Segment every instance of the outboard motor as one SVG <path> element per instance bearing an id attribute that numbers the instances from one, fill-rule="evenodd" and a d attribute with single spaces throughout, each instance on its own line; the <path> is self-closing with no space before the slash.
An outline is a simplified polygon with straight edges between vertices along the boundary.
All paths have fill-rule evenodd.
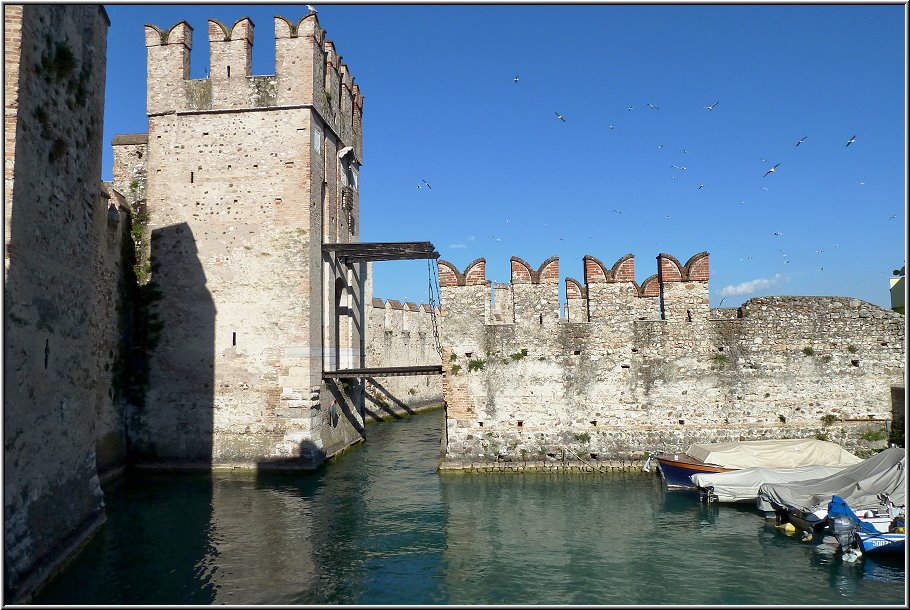
<path id="1" fill-rule="evenodd" d="M 834 535 L 841 549 L 845 550 L 849 548 L 853 541 L 856 525 L 852 519 L 846 515 L 838 515 L 832 519 L 832 527 Z"/>

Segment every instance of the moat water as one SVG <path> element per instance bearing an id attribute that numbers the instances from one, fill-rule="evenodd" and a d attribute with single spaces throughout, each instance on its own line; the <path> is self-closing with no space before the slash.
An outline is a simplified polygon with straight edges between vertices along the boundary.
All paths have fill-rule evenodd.
<path id="1" fill-rule="evenodd" d="M 367 427 L 368 441 L 315 474 L 135 474 L 123 478 L 106 492 L 108 522 L 68 567 L 38 594 L 35 604 L 369 604 L 800 605 L 905 605 L 905 560 L 880 561 L 865 559 L 851 565 L 812 544 L 785 535 L 750 507 L 700 505 L 695 493 L 666 491 L 658 475 L 633 473 L 483 474 L 437 473 L 444 413 L 437 411 Z"/>

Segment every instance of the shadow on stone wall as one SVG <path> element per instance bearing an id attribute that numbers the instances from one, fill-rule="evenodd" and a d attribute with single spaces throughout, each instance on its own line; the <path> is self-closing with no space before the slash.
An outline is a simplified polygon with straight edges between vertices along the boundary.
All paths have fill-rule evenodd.
<path id="1" fill-rule="evenodd" d="M 134 463 L 150 465 L 175 465 L 211 468 L 213 451 L 214 403 L 215 308 L 213 299 L 206 286 L 206 279 L 192 232 L 186 222 L 153 230 L 151 236 L 152 281 L 144 287 L 140 315 L 140 353 L 145 356 L 145 362 L 135 364 L 147 370 L 140 382 L 144 391 L 127 419 L 131 458 Z"/>
<path id="2" fill-rule="evenodd" d="M 389 419 L 402 419 L 407 416 L 441 406 L 443 402 L 442 397 L 420 400 L 410 400 L 406 402 L 397 396 L 384 385 L 376 377 L 368 377 L 366 381 L 366 388 L 372 391 L 366 391 L 364 400 L 365 410 L 364 416 L 377 421 Z"/>

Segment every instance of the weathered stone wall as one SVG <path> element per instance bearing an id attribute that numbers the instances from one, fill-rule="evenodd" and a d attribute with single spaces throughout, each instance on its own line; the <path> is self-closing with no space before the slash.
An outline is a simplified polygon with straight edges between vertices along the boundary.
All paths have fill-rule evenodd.
<path id="1" fill-rule="evenodd" d="M 741 439 L 826 436 L 860 453 L 885 443 L 883 433 L 891 418 L 891 387 L 904 385 L 904 320 L 901 315 L 855 299 L 835 297 L 768 297 L 752 299 L 736 310 L 737 317 L 707 307 L 708 253 L 698 253 L 684 267 L 664 253 L 657 258 L 664 281 L 625 284 L 607 274 L 573 297 L 575 307 L 591 311 L 591 322 L 561 320 L 550 326 L 532 318 L 510 324 L 491 322 L 483 307 L 489 300 L 489 284 L 477 275 L 472 286 L 447 262 L 439 261 L 442 298 L 443 387 L 447 408 L 447 468 L 494 463 L 553 465 L 567 461 L 584 467 L 640 465 L 645 451 L 686 449 L 690 443 Z"/>
<path id="2" fill-rule="evenodd" d="M 143 407 L 130 431 L 138 457 L 148 462 L 193 462 L 199 464 L 315 465 L 362 437 L 362 388 L 340 388 L 322 381 L 322 371 L 364 362 L 360 348 L 363 334 L 365 264 L 347 265 L 322 251 L 322 243 L 359 241 L 359 169 L 362 160 L 361 121 L 363 97 L 312 13 L 295 25 L 280 17 L 275 18 L 276 76 L 251 76 L 252 21 L 244 17 L 231 26 L 209 20 L 210 78 L 188 79 L 193 29 L 183 21 L 166 31 L 147 25 L 149 126 L 144 189 L 150 217 L 152 284 L 159 297 L 147 311 L 160 325 L 149 352 L 149 380 Z M 115 167 L 115 184 L 130 184 L 141 173 L 136 158 L 142 143 L 120 141 L 123 163 Z"/>
<path id="3" fill-rule="evenodd" d="M 120 306 L 126 301 L 124 247 L 128 242 L 129 212 L 102 192 L 100 178 L 106 50 L 107 15 L 99 5 L 4 5 L 5 61 L 5 157 L 4 394 L 4 589 L 6 601 L 27 601 L 31 592 L 105 520 L 98 473 L 121 464 L 125 453 L 120 388 L 114 380 L 122 367 L 125 328 Z"/>
<path id="4" fill-rule="evenodd" d="M 388 367 L 430 365 L 439 365 L 441 361 L 434 332 L 434 319 L 437 324 L 440 314 L 429 305 L 372 298 L 368 306 L 365 349 L 367 367 Z M 366 380 L 365 416 L 376 421 L 441 406 L 442 402 L 441 378 L 437 375 L 418 375 L 414 376 L 377 376 Z"/>

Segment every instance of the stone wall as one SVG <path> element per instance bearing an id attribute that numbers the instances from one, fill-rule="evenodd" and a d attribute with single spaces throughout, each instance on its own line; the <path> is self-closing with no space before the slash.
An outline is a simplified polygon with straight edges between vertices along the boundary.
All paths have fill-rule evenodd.
<path id="1" fill-rule="evenodd" d="M 437 346 L 433 327 L 439 318 L 438 312 L 429 305 L 372 298 L 368 307 L 366 345 L 366 367 L 387 367 L 429 365 L 439 365 L 441 361 Z M 441 378 L 437 375 L 418 375 L 414 376 L 379 376 L 366 379 L 365 414 L 368 419 L 377 420 L 400 416 L 440 406 L 442 402 Z"/>
<path id="2" fill-rule="evenodd" d="M 124 305 L 128 300 L 129 211 L 102 191 L 100 179 L 107 29 L 110 21 L 99 5 L 30 5 L 4 5 L 5 142 L 4 407 L 4 591 L 7 602 L 27 601 L 35 588 L 104 521 L 104 504 L 98 473 L 122 465 L 126 449 L 122 423 L 122 388 L 118 385 L 129 330 Z"/>
<path id="3" fill-rule="evenodd" d="M 648 450 L 684 451 L 690 443 L 759 438 L 827 437 L 860 454 L 884 445 L 891 418 L 891 387 L 904 387 L 904 316 L 859 300 L 842 297 L 766 297 L 749 299 L 735 314 L 708 308 L 708 254 L 700 252 L 683 265 L 667 254 L 658 255 L 658 274 L 638 285 L 629 273 L 616 273 L 631 264 L 631 257 L 621 258 L 610 272 L 593 257 L 585 257 L 586 285 L 571 289 L 570 317 L 553 321 L 555 282 L 522 262 L 518 270 L 513 257 L 514 322 L 496 320 L 508 306 L 490 307 L 490 286 L 474 262 L 462 275 L 448 262 L 439 261 L 445 399 L 447 404 L 446 467 L 459 468 L 494 464 L 550 466 L 567 462 L 584 467 L 635 467 Z M 520 290 L 535 297 L 519 304 Z M 556 267 L 556 259 L 548 259 L 543 267 Z M 534 307 L 541 308 L 532 315 L 519 314 Z M 498 286 L 497 298 L 510 292 Z"/>
<path id="4" fill-rule="evenodd" d="M 362 161 L 361 121 L 363 96 L 312 13 L 297 24 L 275 17 L 276 75 L 251 75 L 252 22 L 244 17 L 231 26 L 209 20 L 210 76 L 204 80 L 188 78 L 193 28 L 183 21 L 166 30 L 146 25 L 149 131 L 144 146 L 140 136 L 118 137 L 114 182 L 124 188 L 138 180 L 137 200 L 144 194 L 149 216 L 153 302 L 145 313 L 160 326 L 149 346 L 147 391 L 130 433 L 137 459 L 150 463 L 192 463 L 198 465 L 275 465 L 311 467 L 362 438 L 362 388 L 344 388 L 322 380 L 322 370 L 362 364 L 365 264 L 347 264 L 322 250 L 323 243 L 356 242 L 359 237 L 359 168 Z"/>

